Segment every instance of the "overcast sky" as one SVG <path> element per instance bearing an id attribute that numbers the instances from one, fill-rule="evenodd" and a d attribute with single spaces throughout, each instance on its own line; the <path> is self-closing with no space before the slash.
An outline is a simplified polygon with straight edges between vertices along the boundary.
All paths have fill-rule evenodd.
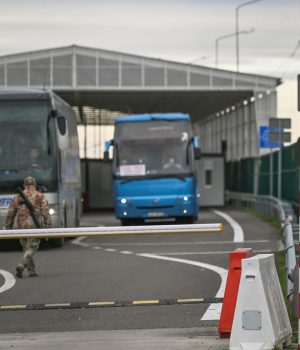
<path id="1" fill-rule="evenodd" d="M 240 0 L 91 0 L 0 0 L 0 56 L 4 55 L 52 47 L 67 46 L 74 44 L 182 62 L 192 62 L 200 65 L 215 66 L 215 43 L 217 38 L 235 32 L 235 10 L 238 5 L 247 1 Z M 300 115 L 297 111 L 296 94 L 297 89 L 296 78 L 300 70 L 300 49 L 297 45 L 300 40 L 300 0 L 263 0 L 239 9 L 239 26 L 241 31 L 248 31 L 254 27 L 253 33 L 240 35 L 240 72 L 246 72 L 281 77 L 285 83 L 278 89 L 278 117 L 294 117 L 293 137 L 300 136 Z M 235 37 L 219 40 L 219 68 L 232 70 L 236 70 Z"/>

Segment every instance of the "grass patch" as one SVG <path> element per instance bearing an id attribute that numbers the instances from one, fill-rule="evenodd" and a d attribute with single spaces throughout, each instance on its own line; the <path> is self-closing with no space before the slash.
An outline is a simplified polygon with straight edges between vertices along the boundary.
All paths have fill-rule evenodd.
<path id="1" fill-rule="evenodd" d="M 292 308 L 286 297 L 287 293 L 286 286 L 286 280 L 285 259 L 285 253 L 286 252 L 282 251 L 280 252 L 276 252 L 275 255 L 275 262 L 278 275 L 281 287 L 285 301 L 288 313 L 292 328 L 293 332 L 293 336 L 292 341 L 294 343 L 298 343 L 298 317 L 293 314 Z"/>
<path id="2" fill-rule="evenodd" d="M 246 208 L 248 209 L 244 209 L 244 211 L 249 213 L 259 218 L 270 225 L 277 231 L 281 238 L 282 236 L 282 228 L 280 220 L 270 217 L 254 209 Z"/>

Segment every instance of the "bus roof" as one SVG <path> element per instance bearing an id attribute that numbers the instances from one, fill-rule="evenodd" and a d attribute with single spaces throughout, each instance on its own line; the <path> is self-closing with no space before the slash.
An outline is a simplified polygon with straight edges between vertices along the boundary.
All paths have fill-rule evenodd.
<path id="1" fill-rule="evenodd" d="M 0 89 L 0 100 L 15 100 L 36 99 L 48 99 L 51 95 L 51 91 L 47 90 L 43 90 L 25 89 Z"/>
<path id="2" fill-rule="evenodd" d="M 129 115 L 115 118 L 115 123 L 130 122 L 141 122 L 153 120 L 165 120 L 169 121 L 174 120 L 190 120 L 190 116 L 188 114 L 176 113 L 159 113 L 155 114 L 149 114 Z"/>

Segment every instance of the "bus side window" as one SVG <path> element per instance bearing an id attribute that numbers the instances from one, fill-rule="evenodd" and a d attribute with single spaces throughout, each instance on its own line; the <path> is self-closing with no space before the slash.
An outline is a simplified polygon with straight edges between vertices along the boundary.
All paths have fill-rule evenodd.
<path id="1" fill-rule="evenodd" d="M 212 185 L 212 170 L 210 169 L 206 169 L 205 172 L 205 187 L 211 187 Z"/>

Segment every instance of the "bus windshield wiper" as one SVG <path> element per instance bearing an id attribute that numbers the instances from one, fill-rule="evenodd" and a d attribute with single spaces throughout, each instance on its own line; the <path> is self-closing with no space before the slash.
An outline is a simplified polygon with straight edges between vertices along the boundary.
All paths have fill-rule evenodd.
<path id="1" fill-rule="evenodd" d="M 186 180 L 185 176 L 181 175 L 177 175 L 173 174 L 174 175 L 167 175 L 164 177 L 169 178 L 176 178 L 182 180 L 184 183 Z"/>
<path id="2" fill-rule="evenodd" d="M 141 178 L 142 177 L 136 177 L 132 178 L 127 178 L 123 180 L 122 179 L 120 183 L 123 184 L 128 183 L 134 181 L 140 181 L 145 179 L 145 177 Z"/>
<path id="3" fill-rule="evenodd" d="M 184 182 L 186 181 L 187 174 L 183 175 L 178 174 L 154 174 L 156 175 L 151 174 L 153 175 L 148 175 L 141 177 L 134 177 L 128 178 L 128 177 L 122 180 L 121 179 L 121 184 L 128 183 L 134 181 L 149 180 L 149 179 L 174 178 L 178 179 Z"/>

